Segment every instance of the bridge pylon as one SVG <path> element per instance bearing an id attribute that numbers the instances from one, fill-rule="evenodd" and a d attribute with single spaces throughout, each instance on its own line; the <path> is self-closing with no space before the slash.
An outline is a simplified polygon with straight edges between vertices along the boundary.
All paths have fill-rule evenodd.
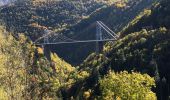
<path id="1" fill-rule="evenodd" d="M 103 40 L 102 33 L 102 28 L 98 21 L 96 23 L 96 40 Z M 98 54 L 102 52 L 103 48 L 103 42 L 101 41 L 97 41 L 96 44 L 96 51 L 94 51 Z"/>
<path id="2" fill-rule="evenodd" d="M 49 37 L 47 36 L 45 37 L 44 38 L 44 42 L 43 40 L 44 44 L 42 46 L 44 53 L 44 54 L 48 60 L 52 60 L 51 59 L 50 51 L 51 53 L 50 49 L 50 45 L 46 45 L 49 43 Z M 48 34 L 50 32 L 48 30 L 44 30 L 44 34 Z"/>

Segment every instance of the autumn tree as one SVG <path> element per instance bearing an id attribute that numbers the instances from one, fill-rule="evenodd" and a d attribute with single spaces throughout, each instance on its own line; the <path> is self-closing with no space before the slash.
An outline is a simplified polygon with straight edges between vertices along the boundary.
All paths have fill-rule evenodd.
<path id="1" fill-rule="evenodd" d="M 19 42 L 14 39 L 10 34 L 7 34 L 8 32 L 1 28 L 0 31 L 0 81 L 1 86 L 0 88 L 4 93 L 2 94 L 6 94 L 7 98 L 10 99 L 23 99 L 23 95 L 25 91 L 26 85 L 26 78 L 25 80 L 26 74 L 26 63 L 24 59 L 25 54 L 24 53 L 22 50 L 22 48 L 19 43 Z"/>
<path id="2" fill-rule="evenodd" d="M 102 94 L 101 99 L 106 100 L 156 100 L 156 95 L 151 90 L 152 87 L 155 86 L 154 79 L 149 76 L 150 75 L 137 73 L 135 72 L 129 73 L 125 71 L 118 73 L 112 72 L 106 76 L 104 78 L 100 80 L 100 88 L 102 92 Z"/>

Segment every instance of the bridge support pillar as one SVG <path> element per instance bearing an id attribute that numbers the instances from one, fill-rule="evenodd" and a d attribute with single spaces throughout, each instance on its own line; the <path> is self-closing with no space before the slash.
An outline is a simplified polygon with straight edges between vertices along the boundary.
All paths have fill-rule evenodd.
<path id="1" fill-rule="evenodd" d="M 51 60 L 51 57 L 50 52 L 51 54 L 50 49 L 50 45 L 48 45 L 49 41 L 49 40 L 48 36 L 44 38 L 44 43 L 43 48 L 45 57 L 49 60 Z M 48 30 L 46 30 L 45 29 L 44 34 L 48 34 Z M 46 44 L 47 44 L 47 45 L 46 46 Z"/>
<path id="2" fill-rule="evenodd" d="M 50 56 L 51 51 L 50 50 L 50 46 L 48 45 L 43 45 L 44 56 L 50 61 L 51 59 L 51 54 Z"/>
<path id="3" fill-rule="evenodd" d="M 96 40 L 100 40 L 96 42 L 96 52 L 98 54 L 101 53 L 103 49 L 103 41 L 102 40 L 103 38 L 102 38 L 102 27 L 98 24 L 98 20 L 96 24 Z M 101 40 L 101 41 L 100 41 Z"/>

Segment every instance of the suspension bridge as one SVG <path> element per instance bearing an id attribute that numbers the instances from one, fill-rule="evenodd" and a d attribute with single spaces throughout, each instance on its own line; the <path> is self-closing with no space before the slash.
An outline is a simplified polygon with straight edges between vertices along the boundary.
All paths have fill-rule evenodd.
<path id="1" fill-rule="evenodd" d="M 88 43 L 95 42 L 96 44 L 96 51 L 94 52 L 99 53 L 100 53 L 100 50 L 101 52 L 103 46 L 103 42 L 112 41 L 112 42 L 117 40 L 120 37 L 108 27 L 101 21 L 96 21 L 96 30 L 95 34 L 93 34 L 95 38 L 83 40 L 82 39 L 76 40 L 72 38 L 70 38 L 61 33 L 56 33 L 50 30 L 44 30 L 44 34 L 41 38 L 37 39 L 34 43 L 36 45 L 41 45 L 43 48 L 45 53 L 45 47 L 49 45 L 65 44 L 69 44 L 72 45 L 70 44 L 81 43 Z"/>

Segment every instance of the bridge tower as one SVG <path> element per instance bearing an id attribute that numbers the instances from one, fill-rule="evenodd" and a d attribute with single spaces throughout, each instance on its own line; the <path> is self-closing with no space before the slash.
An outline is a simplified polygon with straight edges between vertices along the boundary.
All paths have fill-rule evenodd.
<path id="1" fill-rule="evenodd" d="M 100 40 L 96 42 L 96 52 L 98 54 L 101 53 L 103 49 L 103 42 L 102 42 L 103 37 L 102 37 L 102 28 L 101 25 L 100 26 L 98 21 L 96 22 L 96 40 Z M 100 41 L 101 40 L 101 41 Z"/>
<path id="2" fill-rule="evenodd" d="M 49 37 L 48 36 L 47 34 L 50 32 L 46 29 L 44 31 L 44 34 L 45 36 L 46 34 L 47 36 L 44 37 L 44 42 L 43 40 L 44 44 L 42 45 L 44 52 L 44 54 L 48 60 L 51 60 L 50 53 L 50 45 L 48 45 L 49 41 Z"/>

